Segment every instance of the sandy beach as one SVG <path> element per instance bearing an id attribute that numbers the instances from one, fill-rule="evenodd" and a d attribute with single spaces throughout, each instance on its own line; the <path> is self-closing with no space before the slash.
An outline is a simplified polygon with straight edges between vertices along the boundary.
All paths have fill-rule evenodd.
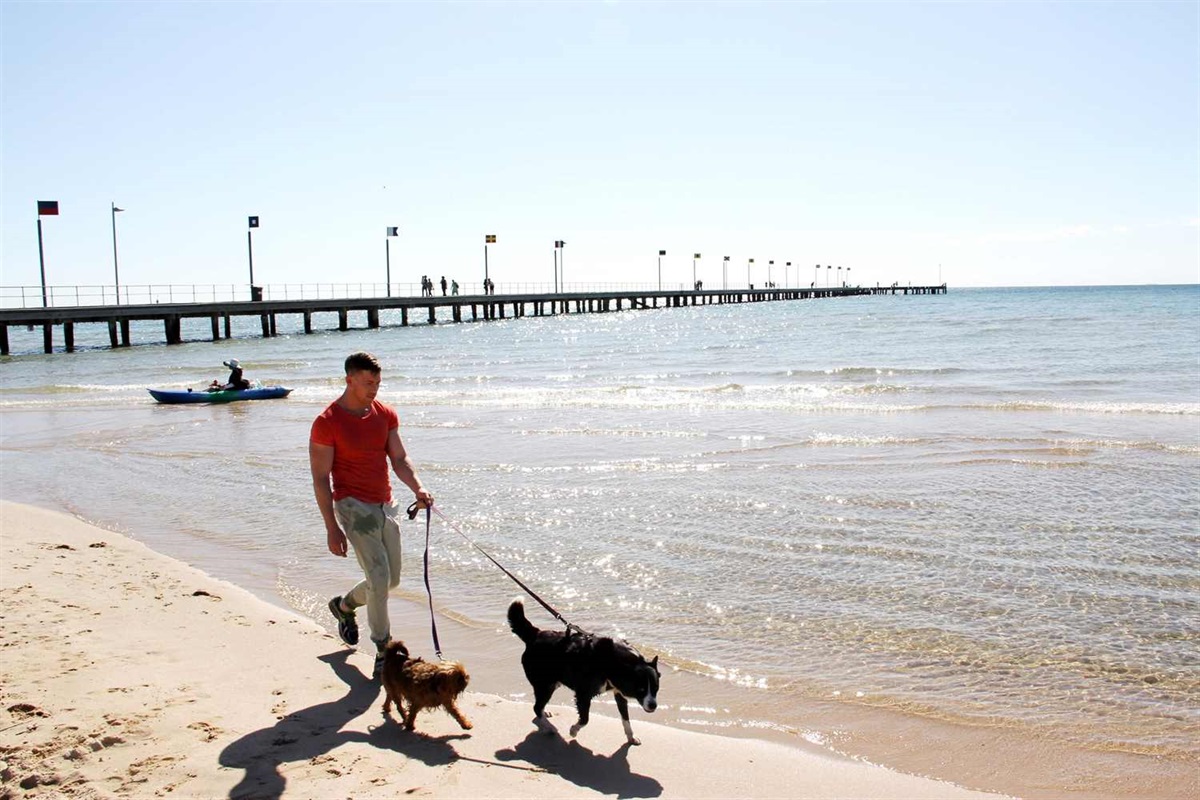
<path id="1" fill-rule="evenodd" d="M 627 746 L 611 700 L 600 702 L 577 742 L 536 733 L 528 705 L 468 690 L 461 705 L 475 727 L 465 732 L 441 711 L 423 713 L 413 734 L 381 714 L 381 689 L 369 679 L 370 655 L 346 647 L 321 627 L 128 539 L 57 513 L 4 501 L 0 506 L 4 560 L 0 574 L 2 678 L 0 705 L 0 797 L 307 797 L 638 797 L 964 798 L 997 796 L 771 742 L 699 734 L 633 718 L 642 746 Z M 557 706 L 561 721 L 574 711 Z M 570 702 L 562 690 L 554 700 Z"/>

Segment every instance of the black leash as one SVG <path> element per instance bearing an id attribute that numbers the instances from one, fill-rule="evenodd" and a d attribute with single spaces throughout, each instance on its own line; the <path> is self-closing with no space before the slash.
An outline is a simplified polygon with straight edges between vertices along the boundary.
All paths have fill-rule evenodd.
<path id="1" fill-rule="evenodd" d="M 431 620 L 431 630 L 435 653 L 440 660 L 444 660 L 441 649 L 437 631 L 431 587 L 429 577 L 429 562 L 431 519 L 430 507 L 426 507 L 426 529 L 424 559 L 424 580 L 428 598 Z M 415 519 L 418 510 L 418 505 L 415 501 L 408 509 L 409 519 Z"/>
<path id="2" fill-rule="evenodd" d="M 430 511 L 436 512 L 440 518 L 490 561 L 555 618 L 562 622 L 568 631 L 573 630 L 584 635 L 589 635 L 579 627 L 567 621 L 561 614 L 469 537 L 436 507 L 425 507 L 426 513 L 425 582 L 430 604 L 431 620 L 433 616 L 433 606 L 428 573 L 430 526 Z M 406 509 L 410 520 L 415 518 L 419 510 L 419 503 L 415 501 Z M 436 632 L 436 624 L 432 622 L 434 644 L 440 659 L 441 655 Z"/>

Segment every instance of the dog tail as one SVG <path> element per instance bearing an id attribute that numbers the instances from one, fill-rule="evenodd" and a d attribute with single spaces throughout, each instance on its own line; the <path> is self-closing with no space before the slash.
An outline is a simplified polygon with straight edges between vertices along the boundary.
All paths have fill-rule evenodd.
<path id="1" fill-rule="evenodd" d="M 527 644 L 533 641 L 539 631 L 526 618 L 522 599 L 518 598 L 510 604 L 507 614 L 507 619 L 514 634 Z"/>

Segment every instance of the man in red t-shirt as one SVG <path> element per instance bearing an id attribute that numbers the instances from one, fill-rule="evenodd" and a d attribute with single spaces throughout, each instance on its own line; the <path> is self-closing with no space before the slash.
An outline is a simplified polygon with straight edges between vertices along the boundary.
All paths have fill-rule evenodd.
<path id="1" fill-rule="evenodd" d="M 371 638 L 376 646 L 374 677 L 379 677 L 384 649 L 391 637 L 387 603 L 389 591 L 400 583 L 401 549 L 397 505 L 393 503 L 388 465 L 402 482 L 412 490 L 421 507 L 431 506 L 434 497 L 422 486 L 398 433 L 399 420 L 395 410 L 375 399 L 381 380 L 381 367 L 373 354 L 358 352 L 345 359 L 346 387 L 341 396 L 318 416 L 312 425 L 309 445 L 310 465 L 317 504 L 326 525 L 328 551 L 344 558 L 351 544 L 365 577 L 345 595 L 332 598 L 328 605 L 338 622 L 339 635 L 348 645 L 356 645 L 359 639 L 355 608 L 366 605 Z"/>

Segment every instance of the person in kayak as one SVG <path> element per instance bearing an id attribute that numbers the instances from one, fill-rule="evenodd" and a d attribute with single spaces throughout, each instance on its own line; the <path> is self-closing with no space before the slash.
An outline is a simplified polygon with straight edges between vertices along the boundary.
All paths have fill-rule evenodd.
<path id="1" fill-rule="evenodd" d="M 208 387 L 208 391 L 239 390 L 245 390 L 251 388 L 250 381 L 244 378 L 242 367 L 237 359 L 231 359 L 222 363 L 231 369 L 231 373 L 227 382 L 223 385 L 214 380 L 212 384 Z"/>
<path id="2" fill-rule="evenodd" d="M 401 572 L 401 547 L 397 505 L 393 500 L 388 467 L 413 493 L 420 507 L 432 506 L 434 497 L 422 485 L 398 432 L 399 418 L 391 407 L 375 399 L 381 383 L 381 366 L 374 355 L 361 352 L 350 355 L 344 363 L 346 387 L 341 396 L 320 414 L 311 426 L 309 452 L 314 494 L 327 531 L 327 548 L 334 556 L 345 557 L 351 545 L 365 577 L 343 596 L 333 597 L 327 605 L 337 621 L 339 637 L 351 647 L 360 639 L 354 610 L 365 605 L 371 638 L 377 649 L 373 677 L 379 679 L 384 653 L 391 638 L 387 601 L 390 590 L 399 584 Z"/>

